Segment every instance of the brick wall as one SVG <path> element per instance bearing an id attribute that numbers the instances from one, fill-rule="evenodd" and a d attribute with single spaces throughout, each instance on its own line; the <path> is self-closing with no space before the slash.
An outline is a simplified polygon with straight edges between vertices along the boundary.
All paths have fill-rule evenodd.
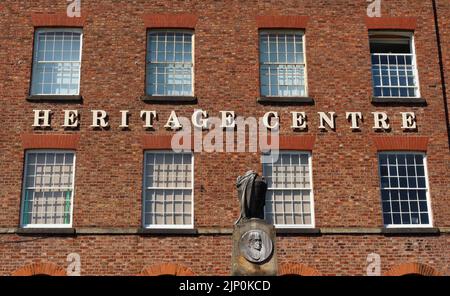
<path id="1" fill-rule="evenodd" d="M 450 228 L 449 211 L 450 160 L 440 80 L 438 54 L 431 1 L 411 0 L 382 1 L 382 16 L 416 18 L 415 41 L 422 95 L 428 106 L 374 106 L 371 102 L 372 93 L 368 36 L 365 20 L 367 1 L 335 1 L 299 0 L 230 2 L 226 1 L 82 1 L 83 29 L 84 33 L 81 84 L 82 103 L 32 103 L 27 101 L 31 75 L 34 22 L 38 14 L 65 14 L 66 0 L 5 0 L 0 7 L 0 105 L 0 228 L 17 227 L 19 220 L 24 151 L 21 137 L 31 134 L 69 134 L 79 136 L 73 217 L 75 227 L 139 227 L 141 222 L 143 135 L 171 135 L 163 127 L 172 109 L 180 116 L 189 116 L 199 107 L 214 116 L 221 110 L 234 110 L 238 115 L 258 117 L 271 110 L 280 113 L 283 136 L 314 136 L 313 165 L 315 216 L 317 227 L 382 227 L 376 148 L 371 138 L 379 135 L 373 131 L 371 112 L 384 110 L 390 115 L 393 128 L 388 136 L 411 136 L 428 137 L 427 158 L 434 226 Z M 80 252 L 84 274 L 136 274 L 148 265 L 171 261 L 189 267 L 196 274 L 229 274 L 231 237 L 227 236 L 106 236 L 52 237 L 32 242 L 0 244 L 0 274 L 9 274 L 24 265 L 37 261 L 48 261 L 65 267 L 65 256 L 71 252 Z M 322 237 L 280 236 L 279 262 L 295 261 L 312 267 L 324 274 L 363 274 L 366 254 L 378 251 L 384 260 L 383 269 L 406 262 L 419 261 L 449 275 L 448 234 L 436 237 L 332 236 Z M 197 17 L 195 28 L 195 92 L 198 104 L 151 104 L 139 100 L 144 93 L 146 29 L 143 16 L 147 14 L 191 14 Z M 299 15 L 308 17 L 306 29 L 306 51 L 309 95 L 314 98 L 316 104 L 301 106 L 267 106 L 258 103 L 258 31 L 257 16 L 275 16 Z M 195 153 L 195 227 L 231 227 L 239 214 L 239 205 L 235 190 L 235 178 L 249 169 L 262 170 L 257 153 Z M 44 131 L 33 129 L 33 109 L 53 109 L 53 129 Z M 81 115 L 81 128 L 73 132 L 61 129 L 63 109 L 78 109 Z M 92 109 L 103 109 L 109 112 L 111 128 L 106 130 L 90 129 Z M 401 131 L 400 111 L 413 111 L 417 114 L 418 130 L 412 134 Z M 309 115 L 307 132 L 292 132 L 290 111 L 306 111 Z M 318 111 L 336 111 L 336 131 L 319 131 Z M 139 110 L 158 110 L 160 120 L 155 123 L 155 131 L 144 131 L 139 115 Z M 362 111 L 365 117 L 361 132 L 352 132 L 345 116 L 345 111 Z M 448 3 L 437 1 L 444 12 L 441 17 L 444 42 L 448 44 Z M 120 110 L 130 110 L 130 130 L 119 130 Z M 443 46 L 447 74 L 450 68 L 448 46 Z M 14 235 L 0 235 L 0 241 L 25 239 Z M 211 251 L 211 245 L 221 246 Z"/>
<path id="2" fill-rule="evenodd" d="M 450 104 L 449 100 L 450 96 L 450 39 L 450 20 L 449 22 L 450 14 L 450 5 L 449 1 L 441 0 L 437 0 L 436 5 L 438 17 L 439 26 L 440 30 L 441 46 L 443 58 L 444 69 L 444 73 L 446 85 L 447 103 L 447 108 L 450 109 Z"/>

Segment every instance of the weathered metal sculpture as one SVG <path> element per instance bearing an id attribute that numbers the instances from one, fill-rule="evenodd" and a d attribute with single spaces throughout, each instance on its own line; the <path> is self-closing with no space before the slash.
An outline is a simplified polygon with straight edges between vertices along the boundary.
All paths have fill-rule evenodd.
<path id="1" fill-rule="evenodd" d="M 238 190 L 238 197 L 240 201 L 241 209 L 239 218 L 235 224 L 239 223 L 243 220 L 248 220 L 254 218 L 264 219 L 264 215 L 265 197 L 267 189 L 267 184 L 263 177 L 258 176 L 256 172 L 252 171 L 248 171 L 244 176 L 239 176 L 237 179 L 236 186 Z"/>

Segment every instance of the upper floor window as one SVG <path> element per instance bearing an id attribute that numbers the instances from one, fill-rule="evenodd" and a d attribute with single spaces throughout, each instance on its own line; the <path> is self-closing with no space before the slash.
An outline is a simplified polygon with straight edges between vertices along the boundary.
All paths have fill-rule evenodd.
<path id="1" fill-rule="evenodd" d="M 408 227 L 427 226 L 431 226 L 430 201 L 427 179 L 426 158 L 423 153 L 405 152 L 379 153 L 379 168 L 381 183 L 381 195 L 384 225 L 388 227 L 393 226 L 397 227 L 404 226 Z"/>
<path id="2" fill-rule="evenodd" d="M 193 157 L 192 153 L 175 153 L 171 151 L 160 151 L 158 152 L 150 151 L 145 153 L 145 157 L 143 201 L 143 222 L 145 227 L 160 228 L 193 228 Z"/>
<path id="3" fill-rule="evenodd" d="M 193 76 L 194 72 L 193 53 L 193 49 L 194 35 L 192 31 L 167 31 L 151 30 L 148 34 L 147 67 L 146 91 L 148 96 L 193 96 Z"/>
<path id="4" fill-rule="evenodd" d="M 261 95 L 267 97 L 307 97 L 306 74 L 306 68 L 304 38 L 304 31 L 262 31 L 260 34 L 260 85 Z"/>
<path id="5" fill-rule="evenodd" d="M 31 95 L 79 95 L 80 81 L 81 58 L 82 40 L 82 29 L 46 29 L 37 29 L 35 35 L 35 39 L 32 80 L 31 91 Z"/>
<path id="6" fill-rule="evenodd" d="M 74 186 L 75 153 L 70 151 L 53 151 L 31 150 L 26 152 L 22 205 L 22 215 L 21 223 L 22 227 L 70 227 L 72 224 L 72 214 Z"/>
<path id="7" fill-rule="evenodd" d="M 378 32 L 374 32 L 370 34 L 370 46 L 372 65 L 372 73 L 374 96 L 381 98 L 417 98 L 420 96 L 419 89 L 419 84 L 414 47 L 414 41 L 412 33 L 407 33 L 397 34 Z"/>
<path id="8" fill-rule="evenodd" d="M 273 155 L 273 162 L 263 164 L 263 174 L 266 179 L 268 186 L 265 209 L 265 217 L 269 223 L 273 223 L 276 227 L 314 227 L 314 207 L 313 203 L 311 154 L 306 152 L 294 152 L 282 151 L 279 156 Z"/>

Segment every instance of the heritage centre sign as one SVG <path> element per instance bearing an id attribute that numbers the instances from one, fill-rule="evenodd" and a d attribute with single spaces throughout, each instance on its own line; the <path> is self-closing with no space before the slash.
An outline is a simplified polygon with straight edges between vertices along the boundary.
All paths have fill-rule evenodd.
<path id="1" fill-rule="evenodd" d="M 208 112 L 200 109 L 193 111 L 192 115 L 189 119 L 189 123 L 195 128 L 200 129 L 207 130 L 213 127 L 227 129 L 233 129 L 240 123 L 246 124 L 249 117 L 245 118 L 237 116 L 234 111 L 219 111 L 218 117 L 209 117 Z M 94 129 L 111 127 L 111 122 L 108 112 L 104 110 L 91 110 L 91 123 L 90 127 Z M 33 128 L 52 128 L 51 124 L 52 110 L 33 110 L 34 115 Z M 389 131 L 391 127 L 389 114 L 385 112 L 370 112 L 373 123 L 372 128 L 375 130 L 382 130 Z M 80 126 L 81 116 L 78 110 L 62 110 L 64 115 L 64 119 L 60 126 L 67 129 L 75 129 Z M 336 129 L 336 112 L 331 111 L 329 112 L 317 112 L 318 122 L 318 129 Z M 306 130 L 308 127 L 308 117 L 305 112 L 297 111 L 290 111 L 291 117 L 291 129 L 298 131 Z M 259 120 L 264 127 L 271 130 L 280 128 L 280 118 L 278 112 L 274 111 L 268 111 Z M 399 112 L 396 115 L 401 117 L 401 130 L 417 130 L 416 116 L 414 112 Z M 157 111 L 142 110 L 139 114 L 143 124 L 143 129 L 153 129 L 155 121 L 159 121 L 159 119 Z M 184 128 L 181 118 L 187 119 L 178 115 L 173 109 L 165 122 L 164 128 L 171 130 L 179 130 Z M 362 121 L 365 116 L 362 112 L 345 112 L 345 117 L 349 123 L 348 127 L 354 130 L 360 130 Z M 120 115 L 117 121 L 119 129 L 129 129 L 129 123 L 130 111 L 126 110 L 120 110 Z"/>

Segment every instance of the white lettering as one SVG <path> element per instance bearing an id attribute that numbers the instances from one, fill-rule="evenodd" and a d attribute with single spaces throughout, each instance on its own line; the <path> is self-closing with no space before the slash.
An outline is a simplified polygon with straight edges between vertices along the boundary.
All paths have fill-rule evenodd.
<path id="1" fill-rule="evenodd" d="M 318 112 L 320 122 L 319 129 L 326 129 L 325 124 L 327 124 L 333 131 L 335 128 L 335 112 L 328 112 L 329 116 L 329 118 L 325 112 Z"/>
<path id="2" fill-rule="evenodd" d="M 416 129 L 417 127 L 416 119 L 415 114 L 414 112 L 401 112 L 402 116 L 402 129 Z"/>
<path id="3" fill-rule="evenodd" d="M 306 116 L 305 112 L 291 112 L 292 116 L 292 124 L 291 128 L 294 129 L 298 129 L 303 130 L 307 128 Z"/>
<path id="4" fill-rule="evenodd" d="M 39 127 L 43 128 L 46 127 L 50 127 L 50 118 L 51 110 L 33 110 L 34 112 L 34 122 L 33 127 Z"/>
<path id="5" fill-rule="evenodd" d="M 77 128 L 79 124 L 78 117 L 78 110 L 64 110 L 64 122 L 63 127 L 66 128 Z"/>
<path id="6" fill-rule="evenodd" d="M 120 111 L 121 115 L 121 125 L 118 127 L 125 129 L 129 127 L 128 122 L 128 115 L 129 111 L 127 110 L 122 110 Z"/>
<path id="7" fill-rule="evenodd" d="M 236 124 L 235 119 L 235 112 L 233 111 L 220 111 L 222 119 L 222 122 L 221 127 L 224 128 L 235 128 Z"/>
<path id="8" fill-rule="evenodd" d="M 164 127 L 168 129 L 177 130 L 182 128 L 182 125 L 181 125 L 179 120 L 175 111 L 171 111 L 170 117 L 169 118 L 165 126 Z"/>
<path id="9" fill-rule="evenodd" d="M 362 118 L 362 113 L 360 112 L 346 112 L 346 120 L 351 119 L 351 129 L 360 129 L 359 122 Z"/>
<path id="10" fill-rule="evenodd" d="M 202 129 L 207 129 L 208 127 L 208 123 L 206 119 L 208 116 L 207 112 L 202 110 L 196 110 L 193 112 L 192 119 L 192 123 L 195 128 Z"/>
<path id="11" fill-rule="evenodd" d="M 140 117 L 143 119 L 145 119 L 145 123 L 143 127 L 149 129 L 149 128 L 153 128 L 153 119 L 156 118 L 157 114 L 156 111 L 141 111 L 140 113 Z"/>
<path id="12" fill-rule="evenodd" d="M 372 112 L 372 113 L 374 116 L 374 125 L 373 129 L 379 130 L 380 129 L 388 130 L 390 127 L 389 123 L 388 122 L 388 115 L 384 112 Z"/>
<path id="13" fill-rule="evenodd" d="M 91 127 L 96 128 L 100 127 L 103 128 L 108 127 L 109 123 L 106 119 L 107 117 L 108 116 L 106 111 L 102 110 L 94 110 L 90 111 L 93 113 L 93 118 Z"/>
<path id="14" fill-rule="evenodd" d="M 279 120 L 278 113 L 273 111 L 268 111 L 270 112 L 265 113 L 263 117 L 263 124 L 266 128 L 270 129 L 274 129 L 278 127 L 279 125 Z M 271 124 L 272 118 L 273 116 L 275 123 Z"/>

